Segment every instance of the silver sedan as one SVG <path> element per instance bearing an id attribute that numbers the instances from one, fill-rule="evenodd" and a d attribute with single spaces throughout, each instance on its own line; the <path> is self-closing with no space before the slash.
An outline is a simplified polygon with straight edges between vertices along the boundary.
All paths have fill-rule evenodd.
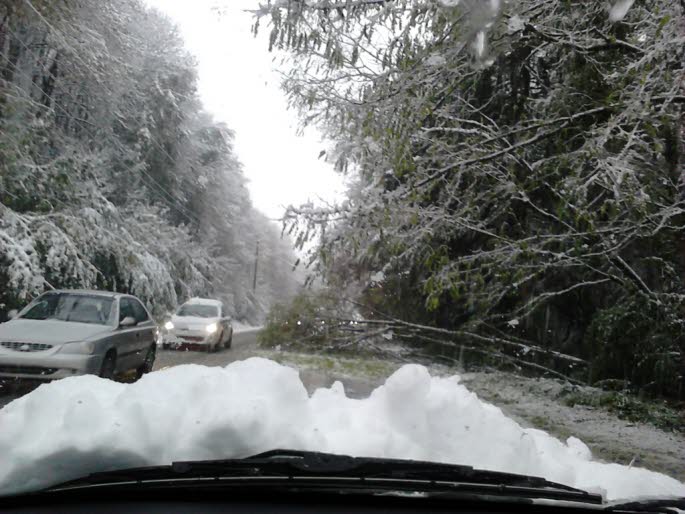
<path id="1" fill-rule="evenodd" d="M 135 369 L 138 377 L 152 370 L 155 357 L 157 326 L 144 306 L 136 297 L 111 292 L 63 290 L 47 292 L 36 298 L 10 321 L 0 325 L 0 378 L 51 380 L 83 374 L 95 374 L 105 378 L 111 378 L 116 374 Z"/>
<path id="2" fill-rule="evenodd" d="M 228 316 L 224 304 L 218 300 L 198 298 L 192 298 L 181 306 L 165 325 L 162 339 L 164 347 L 192 344 L 203 346 L 208 352 L 223 348 L 231 348 L 233 329 L 230 316 Z"/>

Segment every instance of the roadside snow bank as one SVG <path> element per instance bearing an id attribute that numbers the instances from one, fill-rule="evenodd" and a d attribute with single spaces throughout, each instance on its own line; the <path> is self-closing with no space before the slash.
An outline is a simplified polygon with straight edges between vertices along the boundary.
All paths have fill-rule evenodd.
<path id="1" fill-rule="evenodd" d="M 239 321 L 234 320 L 231 322 L 233 329 L 234 333 L 238 333 L 259 330 L 262 326 L 255 326 Z"/>
<path id="2" fill-rule="evenodd" d="M 459 378 L 431 378 L 426 369 L 416 365 L 403 366 L 365 400 L 347 399 L 341 383 L 308 395 L 296 371 L 264 359 L 252 358 L 223 368 L 185 365 L 149 374 L 135 384 L 120 384 L 90 376 L 70 378 L 45 385 L 0 409 L 0 494 L 36 489 L 94 472 L 119 468 L 170 463 L 171 461 L 241 457 L 275 448 L 307 449 L 360 456 L 396 457 L 467 464 L 475 467 L 536 475 L 580 488 L 605 489 L 609 500 L 644 495 L 685 495 L 685 485 L 667 476 L 641 469 L 592 461 L 589 449 L 579 440 L 571 437 L 565 444 L 539 430 L 524 429 L 493 406 L 482 401 L 459 383 Z"/>

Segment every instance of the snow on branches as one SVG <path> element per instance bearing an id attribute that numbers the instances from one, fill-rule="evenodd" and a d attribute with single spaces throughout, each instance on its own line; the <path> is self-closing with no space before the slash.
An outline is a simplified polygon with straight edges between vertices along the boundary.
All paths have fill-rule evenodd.
<path id="1" fill-rule="evenodd" d="M 261 15 L 270 15 L 274 47 L 290 51 L 292 67 L 284 86 L 308 123 L 318 123 L 338 145 L 338 168 L 357 177 L 345 207 L 328 210 L 291 209 L 287 222 L 304 237 L 319 233 L 320 243 L 313 258 L 325 276 L 341 273 L 364 280 L 377 271 L 384 271 L 386 291 L 379 305 L 401 309 L 391 298 L 402 292 L 422 295 L 424 312 L 410 315 L 448 325 L 466 325 L 472 330 L 507 329 L 506 320 L 521 320 L 516 329 L 539 343 L 573 348 L 579 354 L 596 339 L 607 348 L 621 337 L 623 319 L 633 317 L 633 341 L 647 339 L 654 344 L 639 347 L 640 358 L 626 354 L 632 374 L 664 366 L 677 371 L 667 350 L 685 354 L 682 234 L 685 221 L 678 140 L 682 122 L 684 41 L 682 3 L 663 0 L 613 3 L 609 12 L 604 4 L 523 0 L 504 2 L 396 1 L 343 4 L 292 2 L 274 5 Z M 676 383 L 684 378 L 674 370 Z"/>

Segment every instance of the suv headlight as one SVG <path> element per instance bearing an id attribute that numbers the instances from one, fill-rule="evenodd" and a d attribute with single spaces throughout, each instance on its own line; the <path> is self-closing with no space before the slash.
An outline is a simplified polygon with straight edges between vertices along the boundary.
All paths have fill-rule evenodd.
<path id="1" fill-rule="evenodd" d="M 217 331 L 217 323 L 212 323 L 206 326 L 206 331 L 210 334 L 211 334 Z"/>
<path id="2" fill-rule="evenodd" d="M 72 343 L 67 343 L 63 345 L 60 350 L 60 353 L 77 354 L 93 354 L 95 349 L 95 344 L 92 342 L 76 342 Z"/>
<path id="3" fill-rule="evenodd" d="M 168 330 L 173 330 L 174 328 L 174 326 L 172 322 L 171 321 L 167 321 L 164 326 L 165 329 Z"/>

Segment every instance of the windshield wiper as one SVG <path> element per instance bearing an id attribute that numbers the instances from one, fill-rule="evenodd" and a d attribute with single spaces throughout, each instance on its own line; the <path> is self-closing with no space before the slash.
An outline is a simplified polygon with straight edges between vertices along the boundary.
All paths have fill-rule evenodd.
<path id="1" fill-rule="evenodd" d="M 606 508 L 607 511 L 619 511 L 642 512 L 655 512 L 672 513 L 680 511 L 685 511 L 685 497 L 674 497 L 676 498 L 665 499 L 650 499 L 634 501 L 622 503 L 613 503 Z"/>
<path id="2" fill-rule="evenodd" d="M 242 459 L 178 462 L 169 465 L 98 473 L 48 489 L 47 492 L 62 491 L 90 487 L 117 486 L 146 486 L 159 487 L 165 484 L 218 484 L 226 486 L 239 482 L 242 487 L 258 482 L 260 487 L 266 486 L 305 487 L 341 491 L 364 490 L 378 492 L 395 492 L 400 491 L 423 492 L 435 495 L 454 494 L 484 495 L 492 497 L 563 500 L 595 504 L 602 504 L 602 496 L 537 477 L 474 469 L 469 466 L 391 459 L 356 457 L 304 451 L 274 450 Z"/>

